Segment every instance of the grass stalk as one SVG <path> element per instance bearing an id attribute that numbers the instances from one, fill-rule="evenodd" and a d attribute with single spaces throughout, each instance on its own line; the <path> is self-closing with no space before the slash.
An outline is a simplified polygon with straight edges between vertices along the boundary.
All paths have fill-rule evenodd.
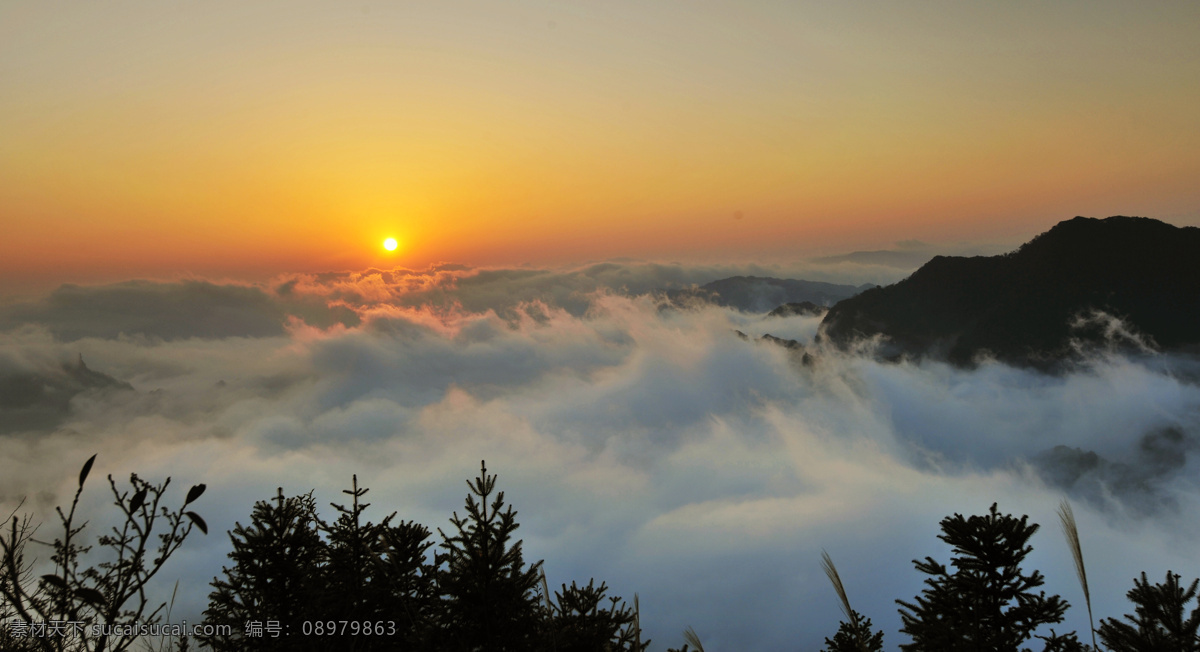
<path id="1" fill-rule="evenodd" d="M 1061 502 L 1058 511 L 1063 531 L 1074 560 L 1078 578 L 1084 595 L 1089 617 L 1089 627 L 1091 631 L 1094 650 L 1099 650 L 1095 637 L 1095 630 L 1089 589 L 1077 526 L 1072 509 L 1068 501 L 1064 498 Z"/>
<path id="2" fill-rule="evenodd" d="M 862 652 L 867 652 L 866 641 L 863 640 L 859 625 L 857 613 L 851 608 L 848 598 L 839 574 L 831 558 L 826 551 L 822 550 L 822 559 L 821 564 L 822 568 L 832 584 L 839 599 L 841 608 L 853 630 L 856 643 Z"/>
<path id="3" fill-rule="evenodd" d="M 543 567 L 540 574 L 540 582 L 544 601 L 545 601 L 547 610 L 553 613 L 555 608 L 551 600 L 546 574 Z"/>

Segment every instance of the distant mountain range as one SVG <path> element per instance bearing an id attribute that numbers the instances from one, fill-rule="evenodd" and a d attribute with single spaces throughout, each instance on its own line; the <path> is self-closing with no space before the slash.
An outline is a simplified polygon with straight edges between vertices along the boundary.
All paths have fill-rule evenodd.
<path id="1" fill-rule="evenodd" d="M 884 335 L 883 353 L 886 357 L 929 356 L 965 365 L 986 354 L 1006 362 L 1039 366 L 1063 359 L 1082 346 L 1123 346 L 1170 350 L 1200 350 L 1200 228 L 1174 226 L 1148 218 L 1117 216 L 1104 219 L 1078 217 L 1060 223 L 1011 253 L 988 257 L 935 257 L 906 279 L 888 287 L 869 289 L 834 305 L 824 318 L 819 336 L 843 347 L 864 337 Z"/>
<path id="2" fill-rule="evenodd" d="M 806 302 L 822 307 L 827 307 L 875 285 L 855 286 L 812 281 L 750 276 L 736 276 L 711 282 L 696 288 L 669 290 L 665 293 L 674 303 L 687 303 L 691 301 L 701 301 L 744 311 L 765 313 L 785 304 Z"/>
<path id="3" fill-rule="evenodd" d="M 828 308 L 823 306 L 820 306 L 809 301 L 803 301 L 796 303 L 787 303 L 779 306 L 769 312 L 766 317 L 813 316 L 818 316 L 824 314 Z"/>

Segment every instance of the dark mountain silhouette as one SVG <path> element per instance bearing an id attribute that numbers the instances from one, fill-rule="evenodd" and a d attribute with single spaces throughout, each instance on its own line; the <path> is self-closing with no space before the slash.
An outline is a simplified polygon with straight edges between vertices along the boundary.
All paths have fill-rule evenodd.
<path id="1" fill-rule="evenodd" d="M 935 257 L 905 280 L 885 288 L 872 289 L 834 305 L 821 324 L 821 337 L 843 347 L 862 337 L 885 335 L 884 357 L 929 356 L 967 365 L 985 353 L 1007 362 L 1047 367 L 1072 355 L 1076 344 L 1147 347 L 1162 350 L 1198 350 L 1200 335 L 1200 228 L 1174 226 L 1148 218 L 1118 216 L 1101 219 L 1079 217 L 1062 222 L 1009 254 L 989 257 Z"/>
<path id="2" fill-rule="evenodd" d="M 734 334 L 741 340 L 758 344 L 781 347 L 787 350 L 792 360 L 804 366 L 811 366 L 816 362 L 816 358 L 808 350 L 803 343 L 797 340 L 781 338 L 768 333 L 756 338 L 754 338 L 740 330 L 733 330 Z"/>
<path id="3" fill-rule="evenodd" d="M 667 296 L 675 303 L 685 303 L 697 301 L 707 302 L 748 312 L 767 312 L 783 304 L 809 302 L 818 306 L 829 306 L 854 295 L 873 285 L 855 286 L 803 280 L 748 276 L 736 276 L 714 281 L 698 287 L 666 291 Z"/>
<path id="4" fill-rule="evenodd" d="M 1083 499 L 1100 509 L 1117 499 L 1133 514 L 1149 516 L 1166 509 L 1177 509 L 1178 503 L 1169 487 L 1169 481 L 1186 467 L 1189 458 L 1200 446 L 1200 441 L 1179 428 L 1165 427 L 1146 432 L 1138 440 L 1136 448 L 1117 459 L 1109 459 L 1093 451 L 1059 445 L 1033 456 L 1028 461 L 1049 487 L 1068 492 L 1077 499 Z"/>
<path id="5" fill-rule="evenodd" d="M 787 303 L 779 306 L 767 314 L 767 317 L 811 316 L 817 316 L 822 314 L 826 311 L 827 307 L 819 306 L 809 301 L 804 301 L 796 303 Z"/>
<path id="6" fill-rule="evenodd" d="M 68 413 L 71 399 L 80 394 L 89 391 L 122 390 L 134 390 L 130 384 L 86 367 L 81 354 L 76 361 L 64 363 L 59 367 L 38 371 L 23 371 L 0 375 L 0 432 L 50 428 L 58 424 Z"/>

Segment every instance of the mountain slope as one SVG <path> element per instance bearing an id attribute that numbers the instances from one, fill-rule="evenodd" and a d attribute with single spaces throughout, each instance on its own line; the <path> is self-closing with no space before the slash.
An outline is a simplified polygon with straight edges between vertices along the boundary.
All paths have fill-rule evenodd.
<path id="1" fill-rule="evenodd" d="M 1181 228 L 1148 218 L 1116 216 L 1101 220 L 1081 217 L 1062 222 L 1009 254 L 990 257 L 935 257 L 906 280 L 884 288 L 872 289 L 834 305 L 821 324 L 822 336 L 843 347 L 864 336 L 885 335 L 884 355 L 933 356 L 964 365 L 983 353 L 1017 364 L 1048 364 L 1071 353 L 1073 340 L 1097 342 L 1121 332 L 1107 316 L 1118 317 L 1156 349 L 1187 349 L 1200 344 L 1200 228 Z"/>

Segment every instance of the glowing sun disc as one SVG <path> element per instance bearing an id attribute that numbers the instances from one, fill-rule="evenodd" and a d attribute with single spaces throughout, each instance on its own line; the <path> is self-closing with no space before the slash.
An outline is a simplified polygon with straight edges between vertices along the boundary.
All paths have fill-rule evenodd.
<path id="1" fill-rule="evenodd" d="M 384 248 L 389 251 L 393 251 L 397 249 L 398 244 L 395 238 L 387 238 L 383 243 Z"/>

